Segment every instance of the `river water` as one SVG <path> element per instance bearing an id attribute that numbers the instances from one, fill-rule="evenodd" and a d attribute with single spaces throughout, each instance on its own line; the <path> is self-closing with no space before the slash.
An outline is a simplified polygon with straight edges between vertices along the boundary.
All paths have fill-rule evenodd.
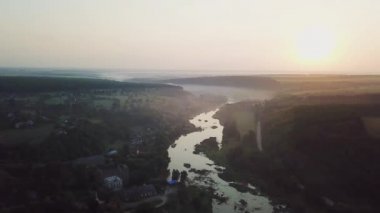
<path id="1" fill-rule="evenodd" d="M 243 212 L 273 212 L 273 207 L 268 198 L 259 194 L 254 195 L 249 192 L 243 193 L 238 191 L 233 187 L 228 184 L 234 182 L 226 182 L 217 175 L 225 168 L 215 165 L 214 162 L 202 154 L 193 154 L 194 146 L 202 141 L 211 137 L 216 137 L 216 138 L 220 148 L 223 135 L 223 128 L 218 119 L 212 118 L 219 109 L 200 114 L 191 119 L 189 122 L 195 126 L 201 128 L 201 130 L 195 131 L 180 137 L 175 141 L 174 145 L 168 148 L 169 156 L 171 160 L 168 166 L 169 171 L 176 169 L 180 171 L 187 171 L 188 175 L 188 180 L 193 184 L 201 186 L 212 187 L 218 195 L 222 195 L 228 198 L 227 202 L 223 203 L 217 202 L 219 201 L 213 198 L 213 212 L 216 213 Z M 207 170 L 206 174 L 201 175 L 188 171 L 192 168 L 198 170 Z M 191 168 L 187 168 L 183 165 L 186 163 L 190 164 Z M 255 186 L 249 185 L 246 186 L 254 190 Z M 242 204 L 241 200 L 247 201 L 246 205 Z"/>

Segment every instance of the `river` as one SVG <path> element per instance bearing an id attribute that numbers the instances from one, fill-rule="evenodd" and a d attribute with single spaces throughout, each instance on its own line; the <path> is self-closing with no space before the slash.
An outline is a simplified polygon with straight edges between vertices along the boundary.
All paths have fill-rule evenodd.
<path id="1" fill-rule="evenodd" d="M 222 195 L 228 198 L 227 202 L 223 203 L 219 203 L 216 199 L 213 199 L 213 212 L 218 213 L 241 212 L 273 212 L 274 208 L 268 198 L 259 194 L 254 195 L 249 192 L 243 193 L 238 191 L 228 183 L 235 183 L 233 182 L 226 182 L 217 175 L 225 168 L 215 165 L 214 162 L 202 154 L 193 154 L 194 148 L 195 145 L 210 137 L 216 137 L 216 138 L 220 148 L 222 146 L 223 128 L 218 119 L 213 118 L 218 109 L 212 111 L 199 114 L 188 122 L 201 129 L 179 137 L 174 143 L 175 144 L 167 149 L 171 160 L 168 166 L 169 171 L 176 169 L 180 171 L 184 170 L 188 172 L 188 178 L 191 184 L 202 186 L 212 187 L 218 195 Z M 201 175 L 188 171 L 192 168 L 199 170 L 207 170 L 207 174 Z M 191 168 L 187 168 L 183 165 L 186 163 L 191 164 Z M 247 185 L 250 189 L 254 190 L 255 186 Z M 247 201 L 246 205 L 242 204 L 241 200 Z"/>

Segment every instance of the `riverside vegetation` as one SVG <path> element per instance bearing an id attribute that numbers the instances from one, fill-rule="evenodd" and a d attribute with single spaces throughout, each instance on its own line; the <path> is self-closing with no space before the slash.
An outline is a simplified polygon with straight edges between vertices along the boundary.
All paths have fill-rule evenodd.
<path id="1" fill-rule="evenodd" d="M 89 170 L 79 167 L 73 167 L 66 163 L 79 158 L 103 153 L 109 150 L 119 150 L 116 162 L 128 165 L 130 172 L 129 185 L 138 185 L 151 182 L 151 178 L 166 179 L 168 175 L 168 148 L 176 138 L 195 129 L 188 120 L 198 113 L 215 109 L 227 100 L 215 95 L 195 96 L 185 91 L 181 87 L 154 83 L 128 83 L 95 79 L 0 77 L 0 185 L 1 209 L 9 212 L 30 210 L 40 212 L 45 210 L 57 212 L 112 212 L 119 211 L 117 204 L 104 208 L 93 202 L 91 194 L 97 183 Z M 378 162 L 380 154 L 380 113 L 379 78 L 366 76 L 270 76 L 278 94 L 273 99 L 264 101 L 249 100 L 224 105 L 215 115 L 223 126 L 223 137 L 221 149 L 215 138 L 208 138 L 195 147 L 194 153 L 203 154 L 225 169 L 220 169 L 220 177 L 230 182 L 231 186 L 242 192 L 267 195 L 275 205 L 274 212 L 375 212 L 379 207 L 378 188 L 380 175 Z M 178 195 L 160 209 L 140 208 L 133 210 L 139 212 L 211 212 L 214 193 L 208 189 L 182 184 L 178 186 Z M 262 130 L 262 150 L 257 147 L 258 129 Z M 221 80 L 225 82 L 227 77 L 213 81 L 212 86 Z M 248 205 L 245 200 L 240 200 L 242 206 Z M 254 187 L 247 187 L 250 182 Z M 201 84 L 209 84 L 208 80 Z"/>
<path id="2" fill-rule="evenodd" d="M 65 163 L 78 158 L 101 154 L 109 150 L 118 150 L 119 154 L 116 162 L 128 165 L 130 173 L 129 185 L 143 184 L 154 178 L 166 179 L 168 159 L 167 149 L 174 139 L 195 128 L 188 123 L 189 118 L 202 111 L 212 109 L 224 101 L 223 98 L 213 96 L 197 97 L 185 91 L 181 87 L 158 84 L 131 83 L 91 79 L 24 77 L 0 77 L 0 193 L 1 202 L 0 209 L 11 212 L 29 209 L 38 212 L 44 211 L 65 212 L 84 212 L 107 211 L 98 207 L 91 197 L 91 192 L 97 183 L 89 170 Z M 194 187 L 181 187 L 177 201 L 156 211 L 164 211 L 175 212 L 179 209 L 208 209 L 211 205 L 211 194 Z"/>
<path id="3" fill-rule="evenodd" d="M 196 152 L 202 152 L 219 164 L 228 168 L 220 176 L 227 180 L 239 180 L 244 183 L 254 183 L 258 188 L 260 193 L 269 194 L 273 202 L 287 204 L 288 211 L 303 212 L 374 212 L 379 208 L 377 192 L 380 175 L 380 168 L 377 163 L 380 155 L 380 139 L 377 134 L 380 130 L 377 122 L 380 118 L 380 96 L 369 94 L 358 95 L 312 96 L 305 97 L 295 96 L 279 97 L 259 105 L 255 102 L 241 102 L 223 106 L 216 116 L 224 126 L 222 146 L 221 150 L 216 149 L 212 137 L 197 147 Z M 257 148 L 255 130 L 246 130 L 253 128 L 259 118 L 262 124 L 263 152 Z M 250 124 L 243 122 L 238 114 L 250 112 L 257 119 Z M 236 184 L 237 189 L 244 191 L 245 187 Z"/>
<path id="4" fill-rule="evenodd" d="M 227 167 L 220 176 L 227 181 L 238 180 L 244 184 L 234 184 L 234 187 L 243 192 L 249 190 L 244 183 L 254 184 L 259 190 L 250 192 L 268 194 L 274 203 L 286 204 L 288 212 L 377 212 L 379 201 L 377 191 L 380 175 L 380 168 L 377 163 L 380 155 L 380 127 L 379 123 L 380 119 L 380 81 L 378 76 L 338 76 L 316 75 L 307 76 L 287 75 L 273 75 L 272 78 L 277 81 L 280 88 L 275 98 L 265 101 L 244 101 L 223 106 L 216 115 L 224 127 L 222 146 L 220 150 L 216 148 L 214 138 L 209 138 L 196 147 L 196 153 L 203 153 L 218 164 Z M 261 122 L 263 151 L 258 150 L 256 126 L 259 120 Z"/>

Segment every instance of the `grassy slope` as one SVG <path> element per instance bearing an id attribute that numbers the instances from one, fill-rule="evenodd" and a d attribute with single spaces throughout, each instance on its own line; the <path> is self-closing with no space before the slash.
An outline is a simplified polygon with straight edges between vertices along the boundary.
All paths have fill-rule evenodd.
<path id="1" fill-rule="evenodd" d="M 329 197 L 337 203 L 342 203 L 343 207 L 337 207 L 366 211 L 368 206 L 374 205 L 379 201 L 372 197 L 378 184 L 376 180 L 380 178 L 379 167 L 374 161 L 380 160 L 380 141 L 369 136 L 361 119 L 362 116 L 380 116 L 378 110 L 380 106 L 376 104 L 344 105 L 321 105 L 314 105 L 298 106 L 289 108 L 283 107 L 282 111 L 278 111 L 278 106 L 272 108 L 268 106 L 264 118 L 264 150 L 271 156 L 279 161 L 279 165 L 287 170 L 295 178 L 292 184 L 301 184 L 306 187 L 307 191 L 314 202 L 323 196 Z M 290 183 L 293 181 L 284 178 L 285 182 Z"/>
<path id="2" fill-rule="evenodd" d="M 320 95 L 343 95 L 366 94 L 372 94 L 380 92 L 380 76 L 361 76 L 339 75 L 275 75 L 271 76 L 274 80 L 278 81 L 282 88 L 282 93 L 301 95 L 319 94 Z"/>
<path id="3" fill-rule="evenodd" d="M 236 137 L 237 125 L 230 124 L 235 118 L 233 112 L 240 112 L 242 107 L 240 102 L 224 108 L 217 115 L 225 127 L 222 149 L 220 151 L 206 150 L 205 153 L 217 162 L 227 167 L 227 172 L 223 174 L 223 178 L 228 179 L 232 177 L 236 180 L 250 181 L 267 193 L 276 201 L 290 204 L 294 210 L 311 212 L 328 211 L 321 197 L 327 197 L 335 202 L 334 210 L 370 211 L 378 202 L 375 195 L 380 175 L 380 169 L 376 162 L 380 159 L 380 140 L 369 136 L 362 119 L 369 117 L 378 119 L 380 115 L 380 105 L 378 101 L 374 101 L 363 95 L 343 99 L 346 104 L 339 104 L 337 97 L 319 98 L 317 102 L 298 97 L 277 99 L 267 102 L 262 118 L 264 148 L 265 152 L 260 154 L 253 144 L 254 137 Z"/>

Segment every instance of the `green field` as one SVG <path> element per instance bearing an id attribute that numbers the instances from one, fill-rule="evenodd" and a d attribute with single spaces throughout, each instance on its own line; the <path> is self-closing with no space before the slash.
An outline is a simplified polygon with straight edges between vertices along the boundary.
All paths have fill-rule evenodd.
<path id="1" fill-rule="evenodd" d="M 1 143 L 8 145 L 16 145 L 22 143 L 38 143 L 42 142 L 49 136 L 55 126 L 52 124 L 46 124 L 48 125 L 41 125 L 41 126 L 28 129 L 12 129 L 1 131 L 0 132 L 0 139 Z"/>
<path id="2" fill-rule="evenodd" d="M 97 99 L 92 102 L 94 102 L 94 106 L 96 107 L 108 109 L 112 109 L 111 108 L 114 102 L 112 99 Z"/>
<path id="3" fill-rule="evenodd" d="M 46 100 L 45 99 L 45 104 L 51 105 L 55 105 L 64 104 L 64 100 L 63 98 L 53 97 L 51 98 L 50 98 Z"/>
<path id="4" fill-rule="evenodd" d="M 282 88 L 281 93 L 293 94 L 298 95 L 346 95 L 369 94 L 380 93 L 380 76 L 372 76 L 338 75 L 273 75 L 272 78 L 280 83 Z"/>

